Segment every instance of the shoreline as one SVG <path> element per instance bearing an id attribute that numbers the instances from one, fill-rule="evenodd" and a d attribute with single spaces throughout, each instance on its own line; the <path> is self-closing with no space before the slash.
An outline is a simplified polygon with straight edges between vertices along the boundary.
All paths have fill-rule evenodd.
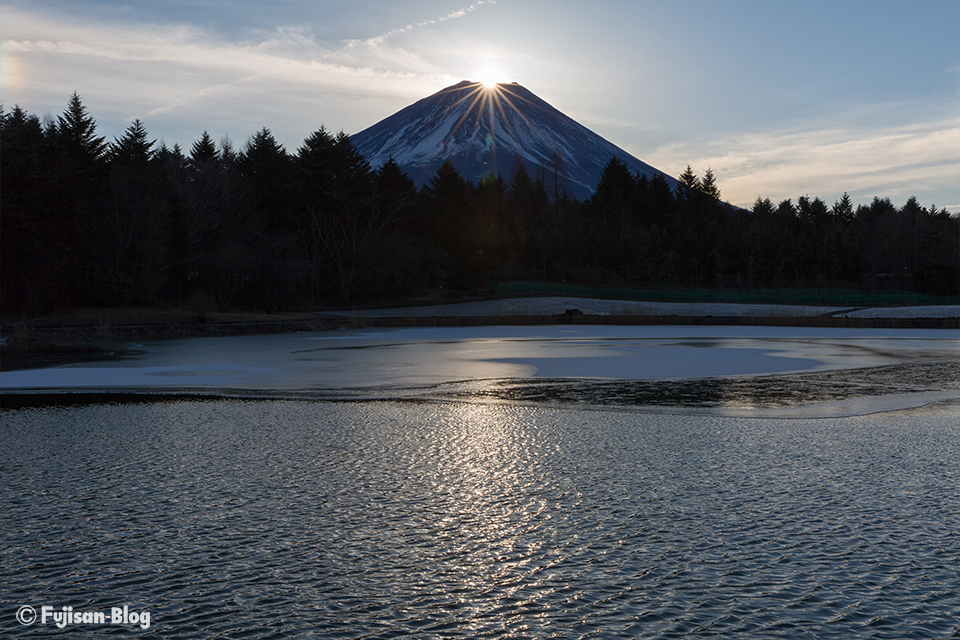
<path id="1" fill-rule="evenodd" d="M 0 347 L 4 351 L 20 346 L 72 343 L 90 344 L 107 342 L 249 335 L 373 328 L 568 325 L 677 326 L 749 326 L 911 329 L 960 329 L 960 315 L 939 315 L 925 317 L 899 317 L 895 315 L 870 315 L 870 309 L 847 309 L 825 308 L 823 313 L 810 312 L 810 307 L 765 306 L 762 313 L 731 314 L 691 313 L 624 313 L 620 301 L 608 301 L 613 312 L 585 312 L 573 306 L 560 313 L 540 312 L 499 313 L 481 309 L 470 312 L 444 312 L 448 308 L 461 305 L 284 313 L 224 313 L 198 314 L 180 309 L 101 309 L 54 313 L 37 319 L 8 318 L 0 327 Z"/>
<path id="2" fill-rule="evenodd" d="M 92 361 L 109 362 L 135 356 L 143 346 L 137 343 L 201 338 L 255 336 L 371 329 L 585 326 L 626 327 L 748 327 L 912 330 L 921 329 L 960 330 L 960 306 L 851 308 L 790 305 L 743 305 L 716 303 L 667 303 L 556 297 L 469 300 L 435 305 L 274 313 L 201 313 L 180 309 L 158 308 L 122 309 L 83 309 L 53 313 L 36 319 L 6 318 L 0 328 L 0 372 L 78 364 Z"/>

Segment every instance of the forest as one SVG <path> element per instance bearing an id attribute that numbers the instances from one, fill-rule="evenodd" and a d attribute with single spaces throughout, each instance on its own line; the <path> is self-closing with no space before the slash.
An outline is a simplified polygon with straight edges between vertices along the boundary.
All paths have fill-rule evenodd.
<path id="1" fill-rule="evenodd" d="M 724 203 L 713 171 L 697 176 L 689 166 L 673 190 L 661 175 L 651 179 L 631 173 L 616 157 L 609 161 L 593 196 L 581 202 L 519 163 L 509 177 L 491 176 L 473 183 L 447 163 L 420 190 L 393 160 L 374 170 L 356 150 L 346 134 L 317 129 L 291 154 L 263 127 L 240 148 L 203 132 L 188 150 L 156 143 L 137 119 L 112 143 L 97 134 L 96 123 L 76 93 L 60 116 L 42 119 L 19 108 L 0 110 L 0 307 L 6 312 L 34 314 L 69 307 L 169 306 L 213 310 L 289 310 L 381 302 L 482 288 L 487 281 L 534 281 L 657 287 L 739 288 L 822 287 L 912 291 L 941 296 L 960 295 L 960 219 L 943 209 L 925 207 L 912 197 L 899 207 L 882 196 L 855 208 L 847 194 L 832 204 L 806 195 L 776 203 L 759 196 L 750 210 Z"/>

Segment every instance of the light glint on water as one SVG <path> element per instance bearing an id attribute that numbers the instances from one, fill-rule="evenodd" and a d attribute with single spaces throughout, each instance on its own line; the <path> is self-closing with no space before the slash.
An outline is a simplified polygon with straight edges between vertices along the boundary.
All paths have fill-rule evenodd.
<path id="1" fill-rule="evenodd" d="M 957 405 L 830 419 L 750 418 L 468 402 L 173 401 L 4 411 L 0 441 L 4 491 L 4 545 L 0 552 L 0 582 L 10 603 L 70 603 L 80 611 L 125 602 L 152 613 L 152 629 L 164 637 L 200 638 L 243 632 L 251 638 L 407 634 L 435 637 L 660 637 L 801 636 L 828 638 L 946 637 L 956 632 L 958 539 Z M 14 637 L 31 637 L 37 629 L 5 626 Z"/>

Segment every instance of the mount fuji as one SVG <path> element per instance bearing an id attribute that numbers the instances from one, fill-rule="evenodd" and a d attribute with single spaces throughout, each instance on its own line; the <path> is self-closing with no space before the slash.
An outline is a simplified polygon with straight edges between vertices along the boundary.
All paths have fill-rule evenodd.
<path id="1" fill-rule="evenodd" d="M 556 179 L 573 197 L 587 199 L 595 190 L 603 169 L 613 156 L 619 158 L 630 170 L 650 178 L 663 172 L 643 162 L 562 113 L 517 83 L 489 85 L 464 80 L 405 108 L 351 137 L 354 145 L 375 169 L 391 158 L 420 186 L 427 184 L 444 161 L 449 161 L 463 177 L 474 181 L 490 175 L 501 175 L 508 180 L 518 160 L 522 161 L 532 176 L 541 176 L 547 185 Z M 676 179 L 663 174 L 669 185 L 675 188 Z"/>

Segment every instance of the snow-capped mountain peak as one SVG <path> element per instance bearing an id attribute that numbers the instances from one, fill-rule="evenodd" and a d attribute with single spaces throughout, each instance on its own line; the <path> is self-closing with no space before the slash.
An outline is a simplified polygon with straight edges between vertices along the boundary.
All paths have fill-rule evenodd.
<path id="1" fill-rule="evenodd" d="M 450 161 L 464 178 L 474 180 L 493 174 L 509 178 L 516 162 L 523 161 L 532 175 L 558 176 L 571 194 L 579 198 L 588 198 L 595 188 L 603 168 L 615 155 L 633 171 L 652 177 L 661 172 L 619 148 L 562 113 L 519 84 L 500 84 L 489 87 L 477 82 L 463 81 L 415 103 L 351 137 L 353 143 L 375 169 L 392 157 L 420 186 L 430 181 L 443 161 Z M 672 186 L 676 180 L 667 176 L 668 181 Z"/>

